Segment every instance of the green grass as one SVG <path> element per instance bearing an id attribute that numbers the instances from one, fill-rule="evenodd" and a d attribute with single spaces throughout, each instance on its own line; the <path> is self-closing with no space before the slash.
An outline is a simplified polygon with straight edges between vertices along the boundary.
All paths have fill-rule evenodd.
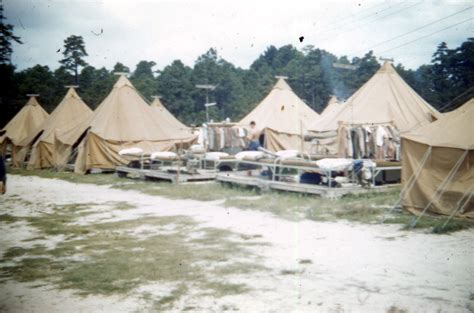
<path id="1" fill-rule="evenodd" d="M 229 198 L 242 196 L 242 190 L 234 188 L 226 188 L 226 187 L 216 183 L 194 184 L 182 184 L 178 185 L 165 182 L 157 182 L 135 181 L 136 182 L 124 184 L 122 183 L 112 185 L 113 188 L 124 190 L 132 190 L 137 191 L 154 196 L 163 196 L 172 199 L 188 199 L 204 201 L 209 201 L 220 200 Z M 250 195 L 257 195 L 256 191 L 243 191 Z"/>
<path id="2" fill-rule="evenodd" d="M 0 217 L 0 222 L 2 222 L 8 224 L 14 223 L 22 219 L 15 216 L 8 214 L 1 214 Z"/>
<path id="3" fill-rule="evenodd" d="M 56 178 L 78 183 L 89 183 L 101 185 L 109 185 L 113 188 L 124 190 L 132 190 L 155 196 L 161 196 L 173 199 L 190 199 L 204 201 L 225 200 L 224 206 L 270 212 L 280 217 L 292 220 L 308 219 L 318 221 L 331 221 L 344 220 L 362 223 L 376 223 L 381 221 L 391 205 L 397 201 L 399 196 L 399 189 L 395 188 L 385 193 L 373 193 L 357 195 L 349 195 L 337 200 L 324 199 L 319 197 L 292 193 L 276 192 L 266 193 L 256 197 L 259 193 L 253 189 L 238 187 L 231 187 L 216 183 L 200 184 L 187 184 L 175 185 L 165 182 L 151 182 L 120 179 L 112 174 L 101 174 L 81 175 L 69 172 L 56 172 L 48 170 L 37 170 L 29 171 L 21 169 L 10 169 L 10 174 L 23 175 L 33 175 L 48 178 Z M 441 227 L 446 217 L 424 215 L 415 228 L 420 229 L 430 228 L 434 233 L 442 234 L 474 227 L 474 221 L 454 218 L 445 228 Z M 384 220 L 386 224 L 400 224 L 408 231 L 413 215 L 406 212 L 399 212 L 395 211 Z M 246 200 L 245 197 L 254 197 Z"/>
<path id="4" fill-rule="evenodd" d="M 93 214 L 93 210 L 86 210 L 96 204 L 88 203 L 54 207 L 52 213 L 20 218 L 38 230 L 41 236 L 37 236 L 38 240 L 61 234 L 69 239 L 59 242 L 53 249 L 37 244 L 30 248 L 18 247 L 9 247 L 0 263 L 0 277 L 6 279 L 12 278 L 21 282 L 30 282 L 40 280 L 55 284 L 58 288 L 75 290 L 80 295 L 99 294 L 103 295 L 126 294 L 142 284 L 158 282 L 176 283 L 177 287 L 164 297 L 158 298 L 148 295 L 156 310 L 172 309 L 173 304 L 188 292 L 187 286 L 191 284 L 204 295 L 210 294 L 217 297 L 250 291 L 251 286 L 228 283 L 224 281 L 233 276 L 267 270 L 262 266 L 254 266 L 258 257 L 253 258 L 249 248 L 255 245 L 264 245 L 249 238 L 243 241 L 241 236 L 226 230 L 199 226 L 193 219 L 185 216 L 143 217 L 130 220 L 79 225 L 73 223 L 78 219 L 88 214 Z M 139 226 L 149 226 L 154 229 L 158 230 L 166 226 L 166 233 L 146 232 L 137 237 L 133 232 Z M 114 210 L 115 206 L 131 208 L 127 203 L 113 203 L 109 209 Z M 247 258 L 249 262 L 231 261 L 236 258 L 240 259 Z"/>

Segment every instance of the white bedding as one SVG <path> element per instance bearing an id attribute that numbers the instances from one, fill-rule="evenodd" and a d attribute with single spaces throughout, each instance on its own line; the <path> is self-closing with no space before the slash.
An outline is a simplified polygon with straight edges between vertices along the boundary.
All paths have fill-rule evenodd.
<path id="1" fill-rule="evenodd" d="M 235 155 L 236 159 L 241 160 L 242 160 L 245 158 L 255 160 L 264 156 L 264 153 L 260 151 L 243 151 L 241 152 L 240 152 Z"/>
<path id="2" fill-rule="evenodd" d="M 151 159 L 172 159 L 177 157 L 177 154 L 174 152 L 166 151 L 162 151 L 160 152 L 153 152 L 151 155 Z"/>
<path id="3" fill-rule="evenodd" d="M 224 157 L 228 157 L 229 155 L 228 153 L 220 152 L 207 152 L 205 155 L 205 159 L 208 160 L 212 161 L 216 161 L 220 160 L 220 158 Z"/>
<path id="4" fill-rule="evenodd" d="M 298 151 L 296 150 L 282 150 L 275 153 L 275 154 L 282 159 L 294 158 L 298 156 Z"/>
<path id="5" fill-rule="evenodd" d="M 119 155 L 132 155 L 141 156 L 143 153 L 143 149 L 136 147 L 131 148 L 123 149 L 119 151 Z"/>

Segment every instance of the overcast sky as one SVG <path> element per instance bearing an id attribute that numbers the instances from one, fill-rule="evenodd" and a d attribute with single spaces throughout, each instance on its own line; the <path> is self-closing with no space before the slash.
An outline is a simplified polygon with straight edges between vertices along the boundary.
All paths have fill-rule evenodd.
<path id="1" fill-rule="evenodd" d="M 301 50 L 306 44 L 325 49 L 337 55 L 360 56 L 372 48 L 377 56 L 390 57 L 409 68 L 415 68 L 422 64 L 430 62 L 431 56 L 440 42 L 445 41 L 452 49 L 474 34 L 474 1 L 364 1 L 275 0 L 271 1 L 244 0 L 188 1 L 122 1 L 114 0 L 92 1 L 37 1 L 3 0 L 7 22 L 15 26 L 15 33 L 22 38 L 24 45 L 15 44 L 12 61 L 20 70 L 38 64 L 47 65 L 56 70 L 58 66 L 64 39 L 72 34 L 83 36 L 88 54 L 86 61 L 93 66 L 111 69 L 118 60 L 133 69 L 140 60 L 154 60 L 157 64 L 156 69 L 160 69 L 178 58 L 191 67 L 197 58 L 211 47 L 217 48 L 219 55 L 239 67 L 246 68 L 270 45 L 280 46 L 290 44 Z M 297 39 L 301 36 L 305 36 L 302 43 Z"/>

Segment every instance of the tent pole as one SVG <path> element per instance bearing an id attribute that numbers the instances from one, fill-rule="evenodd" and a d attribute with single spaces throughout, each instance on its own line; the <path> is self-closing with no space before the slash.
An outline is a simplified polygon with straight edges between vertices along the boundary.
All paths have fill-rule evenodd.
<path id="1" fill-rule="evenodd" d="M 436 190 L 434 195 L 430 201 L 425 207 L 419 216 L 416 217 L 412 222 L 410 226 L 412 228 L 414 228 L 418 222 L 435 200 L 439 198 L 443 193 L 444 189 L 451 181 L 454 177 L 465 158 L 468 153 L 468 150 L 465 150 L 454 166 Z"/>
<path id="2" fill-rule="evenodd" d="M 412 174 L 412 175 L 408 180 L 406 186 L 400 192 L 400 196 L 397 201 L 391 208 L 388 212 L 388 215 L 392 213 L 394 209 L 400 205 L 405 195 L 414 185 L 423 168 L 431 153 L 432 148 L 430 145 L 429 147 L 425 153 L 422 158 L 419 166 L 416 172 Z M 387 217 L 387 214 L 384 214 L 384 217 L 382 218 L 381 223 L 384 223 Z"/>
<path id="3" fill-rule="evenodd" d="M 181 153 L 182 143 L 182 139 L 179 144 L 178 153 L 178 159 L 177 166 L 178 164 L 176 179 L 176 184 L 179 184 L 180 176 L 181 159 Z"/>
<path id="4" fill-rule="evenodd" d="M 302 153 L 306 152 L 304 150 L 304 144 L 303 129 L 303 123 L 301 119 L 300 120 L 300 133 L 301 139 L 300 137 L 301 141 L 301 153 Z"/>
<path id="5" fill-rule="evenodd" d="M 473 195 L 474 187 L 474 182 L 469 189 L 466 191 L 458 202 L 455 210 L 453 210 L 453 211 L 445 222 L 441 227 L 441 229 L 444 229 L 457 212 L 462 211 L 463 211 L 466 206 L 470 201 Z M 463 199 L 465 199 L 465 202 L 462 204 Z"/>

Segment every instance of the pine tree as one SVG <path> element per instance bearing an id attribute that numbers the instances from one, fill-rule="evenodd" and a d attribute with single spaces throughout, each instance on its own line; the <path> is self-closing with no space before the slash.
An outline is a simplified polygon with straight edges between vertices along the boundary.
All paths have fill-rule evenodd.
<path id="1" fill-rule="evenodd" d="M 64 42 L 64 46 L 65 50 L 63 51 L 64 59 L 59 61 L 67 70 L 74 74 L 76 84 L 79 84 L 78 70 L 80 66 L 84 67 L 88 64 L 82 59 L 88 55 L 85 48 L 85 44 L 82 36 L 70 35 Z"/>
<path id="2" fill-rule="evenodd" d="M 0 64 L 9 64 L 11 59 L 12 50 L 11 46 L 13 41 L 22 44 L 20 37 L 13 35 L 13 25 L 4 23 L 3 5 L 0 5 L 0 31 L 1 35 L 0 40 Z"/>

